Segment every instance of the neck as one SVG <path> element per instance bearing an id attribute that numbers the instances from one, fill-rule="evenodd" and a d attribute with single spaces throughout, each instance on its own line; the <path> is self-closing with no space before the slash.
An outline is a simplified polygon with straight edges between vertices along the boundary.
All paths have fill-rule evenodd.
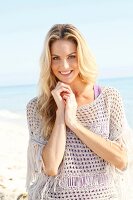
<path id="1" fill-rule="evenodd" d="M 88 95 L 88 91 L 86 94 L 86 91 L 92 90 L 94 85 L 92 84 L 94 83 L 86 83 L 82 82 L 80 79 L 75 82 L 71 84 L 70 85 L 70 86 L 72 90 L 75 95 L 75 97 L 86 96 L 87 93 Z"/>

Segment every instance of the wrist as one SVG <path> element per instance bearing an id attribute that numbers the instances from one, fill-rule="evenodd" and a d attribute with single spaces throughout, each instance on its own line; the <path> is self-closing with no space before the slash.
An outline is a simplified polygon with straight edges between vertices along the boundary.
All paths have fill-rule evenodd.
<path id="1" fill-rule="evenodd" d="M 79 123 L 76 119 L 75 121 L 71 121 L 69 124 L 69 128 L 74 132 L 77 130 L 78 130 Z"/>
<path id="2" fill-rule="evenodd" d="M 64 111 L 57 110 L 56 113 L 56 120 L 59 120 L 61 122 L 65 122 L 64 117 L 65 119 Z"/>

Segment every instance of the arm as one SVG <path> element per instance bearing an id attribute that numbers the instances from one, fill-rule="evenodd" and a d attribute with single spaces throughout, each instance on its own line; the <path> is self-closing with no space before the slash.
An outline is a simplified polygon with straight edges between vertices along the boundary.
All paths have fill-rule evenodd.
<path id="1" fill-rule="evenodd" d="M 30 185 L 31 185 L 37 180 L 38 174 L 42 173 L 44 168 L 42 157 L 42 151 L 43 147 L 47 144 L 47 139 L 46 141 L 41 133 L 41 120 L 40 116 L 37 111 L 37 98 L 34 98 L 28 102 L 26 109 L 27 115 L 27 123 L 29 131 L 29 142 L 27 152 L 27 169 L 26 184 L 27 190 L 29 189 Z"/>
<path id="2" fill-rule="evenodd" d="M 54 127 L 47 144 L 48 145 L 44 146 L 42 155 L 45 167 L 46 174 L 50 176 L 55 176 L 57 174 L 59 166 L 60 165 L 63 158 L 64 153 L 65 149 L 66 139 L 66 127 L 64 121 L 64 114 L 61 114 L 57 109 L 56 115 L 56 119 Z"/>
<path id="3" fill-rule="evenodd" d="M 112 91 L 108 91 L 110 96 L 111 96 L 109 102 L 110 100 L 110 136 L 107 140 L 100 136 L 95 133 L 92 132 L 80 124 L 76 119 L 76 102 L 75 97 L 71 91 L 71 94 L 67 97 L 66 95 L 65 97 L 66 101 L 65 120 L 66 123 L 69 128 L 76 134 L 78 138 L 100 157 L 112 164 L 117 168 L 121 170 L 125 169 L 127 165 L 127 151 L 125 147 L 121 141 L 119 140 L 123 139 L 123 136 L 125 131 L 124 126 L 124 112 L 122 104 L 122 100 L 119 94 L 116 90 L 110 90 Z"/>
<path id="4" fill-rule="evenodd" d="M 65 103 L 62 97 L 62 94 L 65 93 L 65 94 L 69 93 L 69 92 L 68 88 L 64 86 L 65 85 L 60 82 L 58 82 L 55 88 L 51 92 L 52 95 L 56 103 L 57 107 L 55 124 L 47 144 L 44 148 L 43 151 L 43 159 L 45 166 L 45 170 L 47 174 L 51 176 L 55 176 L 57 174 L 58 170 L 63 158 L 65 150 L 66 138 L 66 133 L 65 114 L 64 110 L 65 106 Z"/>
<path id="5" fill-rule="evenodd" d="M 63 123 L 61 124 L 60 124 L 62 119 L 63 122 L 63 115 L 60 114 L 62 113 L 57 112 L 57 116 L 54 129 L 49 140 L 44 139 L 41 129 L 41 119 L 39 114 L 38 116 L 37 107 L 37 98 L 33 98 L 27 105 L 27 109 L 26 107 L 27 113 L 27 123 L 29 131 L 29 142 L 27 152 L 27 170 L 26 185 L 27 189 L 29 188 L 31 184 L 35 181 L 40 173 L 44 173 L 46 174 L 48 170 L 47 168 L 50 164 L 45 161 L 45 156 L 46 154 L 46 161 L 48 157 L 49 157 L 54 160 L 53 157 L 50 157 L 51 154 L 56 148 L 52 148 L 51 152 L 48 151 L 51 150 L 51 146 L 57 147 L 57 153 L 59 159 L 60 156 L 59 162 L 58 166 L 59 168 L 60 160 L 62 160 L 62 157 L 60 157 L 63 153 L 61 150 L 61 144 L 58 149 L 59 141 L 63 144 L 62 140 L 65 143 L 65 131 L 66 127 Z M 44 156 L 45 151 L 45 147 L 47 145 L 46 152 Z M 52 175 L 49 171 L 47 175 Z M 52 166 L 54 166 L 52 160 L 51 165 Z M 46 170 L 45 167 L 44 162 L 46 162 Z M 54 143 L 53 139 L 57 139 Z M 64 148 L 65 146 L 66 145 L 64 143 Z M 62 152 L 62 153 L 61 155 L 60 152 Z M 57 145 L 56 144 L 57 141 Z"/>
<path id="6" fill-rule="evenodd" d="M 115 166 L 117 168 L 121 170 L 125 169 L 127 165 L 127 155 L 126 151 L 123 146 L 116 142 L 112 142 L 111 140 L 107 140 L 96 134 L 92 132 L 80 124 L 81 123 L 76 122 L 70 126 L 71 130 L 80 138 L 83 143 L 84 143 L 99 156 L 105 160 L 109 162 Z"/>

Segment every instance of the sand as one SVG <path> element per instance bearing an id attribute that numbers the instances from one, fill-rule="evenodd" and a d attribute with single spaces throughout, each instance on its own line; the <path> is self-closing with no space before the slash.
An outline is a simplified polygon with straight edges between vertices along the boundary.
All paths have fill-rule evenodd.
<path id="1" fill-rule="evenodd" d="M 26 156 L 28 140 L 28 129 L 26 123 L 26 119 L 25 115 L 18 115 L 14 113 L 11 113 L 7 111 L 1 111 L 0 114 L 0 167 L 0 200 L 16 200 L 19 195 L 24 194 L 25 194 L 26 190 L 25 188 L 26 168 Z M 22 198 L 20 199 L 24 199 L 26 198 Z"/>
<path id="2" fill-rule="evenodd" d="M 0 200 L 26 200 L 26 191 L 25 187 L 26 177 L 26 161 L 27 157 L 26 152 L 27 154 L 28 139 L 29 135 L 28 130 L 26 118 L 26 114 L 17 114 L 6 111 L 0 111 Z M 130 175 L 132 177 L 131 182 L 128 188 L 127 197 L 128 195 L 127 200 L 133 200 L 132 188 L 133 182 L 133 169 Z"/>

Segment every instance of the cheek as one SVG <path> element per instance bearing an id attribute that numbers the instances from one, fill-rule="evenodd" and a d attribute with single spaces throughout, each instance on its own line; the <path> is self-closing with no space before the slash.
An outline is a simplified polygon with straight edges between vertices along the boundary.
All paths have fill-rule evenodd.
<path id="1" fill-rule="evenodd" d="M 51 67 L 52 71 L 57 71 L 59 67 L 60 63 L 58 60 L 54 60 L 51 64 Z"/>
<path id="2" fill-rule="evenodd" d="M 51 68 L 53 73 L 56 73 L 57 69 L 57 65 L 54 64 L 54 66 L 52 63 Z"/>
<path id="3" fill-rule="evenodd" d="M 75 68 L 78 68 L 78 64 L 77 60 L 72 60 L 68 63 Z"/>
<path id="4" fill-rule="evenodd" d="M 76 71 L 79 71 L 78 63 L 73 63 L 72 66 Z"/>

